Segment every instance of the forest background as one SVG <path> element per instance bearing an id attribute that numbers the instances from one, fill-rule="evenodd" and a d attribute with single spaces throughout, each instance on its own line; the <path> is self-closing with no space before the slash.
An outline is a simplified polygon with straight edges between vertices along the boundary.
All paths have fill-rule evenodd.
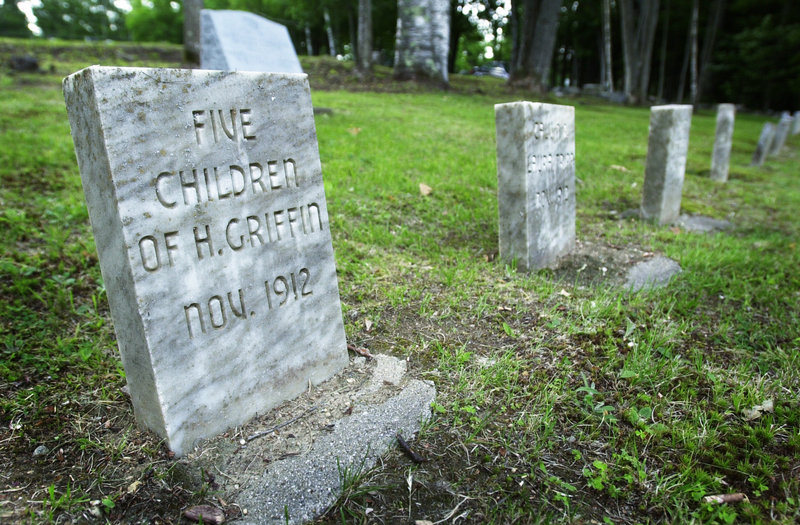
<path id="1" fill-rule="evenodd" d="M 800 2 L 791 0 L 450 0 L 451 32 L 448 66 L 450 73 L 474 73 L 484 66 L 501 67 L 510 72 L 510 80 L 539 93 L 555 87 L 570 90 L 590 84 L 598 85 L 607 92 L 622 92 L 631 103 L 705 103 L 730 102 L 758 111 L 797 110 L 800 106 L 800 21 Z M 68 39 L 182 42 L 183 2 L 165 0 L 85 0 L 0 0 L 0 36 Z M 205 0 L 206 8 L 247 10 L 286 25 L 300 55 L 331 55 L 343 60 L 355 60 L 359 50 L 358 34 L 367 12 L 372 31 L 367 62 L 391 66 L 394 56 L 398 0 Z M 527 57 L 525 50 L 541 48 L 544 40 L 553 52 L 543 58 Z M 550 24 L 546 23 L 547 12 L 557 13 Z"/>

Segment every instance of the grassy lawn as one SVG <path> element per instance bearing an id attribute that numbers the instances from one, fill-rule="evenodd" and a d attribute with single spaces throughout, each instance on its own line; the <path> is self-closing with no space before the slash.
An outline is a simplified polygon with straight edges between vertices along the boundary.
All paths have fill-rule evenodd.
<path id="1" fill-rule="evenodd" d="M 397 450 L 386 455 L 380 468 L 359 474 L 324 520 L 355 522 L 553 522 L 796 522 L 800 517 L 800 179 L 800 137 L 790 137 L 786 150 L 759 169 L 748 167 L 765 116 L 737 114 L 729 183 L 708 180 L 715 121 L 712 109 L 694 112 L 682 212 L 730 220 L 734 226 L 724 233 L 702 234 L 620 218 L 640 202 L 649 118 L 648 109 L 610 106 L 588 98 L 546 101 L 576 105 L 577 232 L 580 245 L 667 255 L 684 269 L 666 288 L 633 294 L 597 278 L 614 271 L 599 256 L 585 258 L 583 269 L 520 274 L 497 260 L 497 199 L 493 104 L 533 98 L 488 78 L 454 78 L 451 91 L 391 83 L 388 70 L 379 69 L 373 82 L 359 82 L 340 63 L 303 58 L 315 105 L 333 109 L 316 119 L 348 343 L 406 358 L 413 375 L 434 381 L 438 392 L 432 419 L 412 444 L 428 461 L 416 465 Z M 223 506 L 211 473 L 189 473 L 153 436 L 137 429 L 128 398 L 84 201 L 60 86 L 61 78 L 89 64 L 179 66 L 180 48 L 0 40 L 2 68 L 10 54 L 35 53 L 45 73 L 0 74 L 0 457 L 0 522 L 109 521 L 179 523 L 182 508 L 203 502 Z M 742 492 L 747 500 L 728 504 L 706 503 L 705 496 Z M 420 194 L 420 183 L 432 188 L 430 195 Z"/>

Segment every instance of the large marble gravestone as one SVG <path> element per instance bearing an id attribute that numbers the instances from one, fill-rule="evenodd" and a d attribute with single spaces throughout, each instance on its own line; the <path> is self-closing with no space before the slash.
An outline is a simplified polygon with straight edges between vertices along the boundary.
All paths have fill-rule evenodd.
<path id="1" fill-rule="evenodd" d="M 239 424 L 337 373 L 348 361 L 323 183 L 308 83 L 304 74 L 230 73 L 215 71 L 93 67 L 65 78 L 64 89 L 70 123 L 100 263 L 137 420 L 167 440 L 168 446 L 180 456 L 196 439 L 209 437 Z"/>
<path id="2" fill-rule="evenodd" d="M 528 271 L 553 266 L 574 248 L 576 203 L 575 194 L 575 141 L 574 108 L 570 106 L 527 102 L 516 102 L 495 105 L 497 156 L 499 229 L 499 254 L 504 261 L 516 261 L 519 270 Z"/>
<path id="3" fill-rule="evenodd" d="M 302 73 L 303 71 L 287 28 L 280 24 L 248 12 L 232 10 L 217 10 L 203 9 L 201 13 L 201 46 L 200 61 L 202 69 L 214 69 L 232 71 L 248 71 L 294 73 Z"/>

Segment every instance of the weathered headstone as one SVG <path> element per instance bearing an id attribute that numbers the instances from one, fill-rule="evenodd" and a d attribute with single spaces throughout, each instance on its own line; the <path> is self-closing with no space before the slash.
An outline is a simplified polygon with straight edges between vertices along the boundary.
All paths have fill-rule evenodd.
<path id="1" fill-rule="evenodd" d="M 769 155 L 774 155 L 778 154 L 785 144 L 791 129 L 793 119 L 788 112 L 783 112 L 776 128 L 775 134 Z"/>
<path id="2" fill-rule="evenodd" d="M 242 11 L 203 9 L 201 16 L 201 68 L 206 69 L 214 69 L 230 71 L 250 71 L 288 73 L 303 73 L 302 68 L 287 29 L 282 25 L 254 14 Z"/>
<path id="3" fill-rule="evenodd" d="M 201 34 L 201 13 L 204 4 L 204 0 L 184 0 L 183 5 L 183 10 L 184 22 L 183 29 L 184 57 L 189 63 L 199 64 L 201 48 L 200 42 Z"/>
<path id="4" fill-rule="evenodd" d="M 527 102 L 514 102 L 495 106 L 497 142 L 498 198 L 499 218 L 499 250 L 501 258 L 509 262 L 516 259 L 518 270 L 527 271 L 555 265 L 560 258 L 573 250 L 575 242 L 575 140 L 574 107 L 570 106 Z"/>
<path id="5" fill-rule="evenodd" d="M 751 161 L 751 166 L 762 166 L 770 151 L 775 137 L 775 125 L 768 122 L 763 125 L 756 148 Z"/>
<path id="6" fill-rule="evenodd" d="M 676 220 L 680 214 L 681 197 L 688 149 L 692 110 L 692 105 L 665 105 L 651 107 L 648 145 L 641 211 L 643 219 L 655 221 L 659 224 L 667 224 Z"/>
<path id="7" fill-rule="evenodd" d="M 793 115 L 791 134 L 794 135 L 800 134 L 800 111 L 795 111 Z"/>
<path id="8" fill-rule="evenodd" d="M 448 55 L 450 36 L 450 2 L 446 0 L 398 0 L 398 16 L 396 36 L 394 76 L 399 79 L 426 78 L 440 81 L 446 84 L 448 80 Z"/>
<path id="9" fill-rule="evenodd" d="M 730 157 L 734 127 L 735 113 L 735 104 L 720 104 L 717 110 L 716 131 L 711 163 L 711 169 L 710 178 L 713 180 L 723 182 L 727 181 L 728 177 Z"/>
<path id="10" fill-rule="evenodd" d="M 64 79 L 65 97 L 86 199 L 118 341 L 137 420 L 163 438 L 174 452 L 181 455 L 195 440 L 220 433 L 332 376 L 348 362 L 323 183 L 308 83 L 305 75 L 107 67 L 94 66 Z"/>

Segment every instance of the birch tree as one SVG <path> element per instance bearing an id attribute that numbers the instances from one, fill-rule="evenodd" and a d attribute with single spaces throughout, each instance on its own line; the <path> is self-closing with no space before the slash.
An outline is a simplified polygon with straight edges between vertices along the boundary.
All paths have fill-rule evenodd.
<path id="1" fill-rule="evenodd" d="M 647 98 L 654 40 L 658 21 L 659 5 L 659 0 L 618 0 L 620 9 L 624 64 L 624 90 L 630 101 L 635 104 L 644 103 Z"/>
<path id="2" fill-rule="evenodd" d="M 372 45 L 373 41 L 372 28 L 372 13 L 371 0 L 359 0 L 358 5 L 358 28 L 356 54 L 356 68 L 360 75 L 370 75 L 372 68 Z"/>
<path id="3" fill-rule="evenodd" d="M 608 92 L 613 92 L 614 88 L 613 81 L 612 52 L 610 0 L 603 0 L 603 28 L 602 32 L 603 42 L 603 82 L 604 90 Z"/>

